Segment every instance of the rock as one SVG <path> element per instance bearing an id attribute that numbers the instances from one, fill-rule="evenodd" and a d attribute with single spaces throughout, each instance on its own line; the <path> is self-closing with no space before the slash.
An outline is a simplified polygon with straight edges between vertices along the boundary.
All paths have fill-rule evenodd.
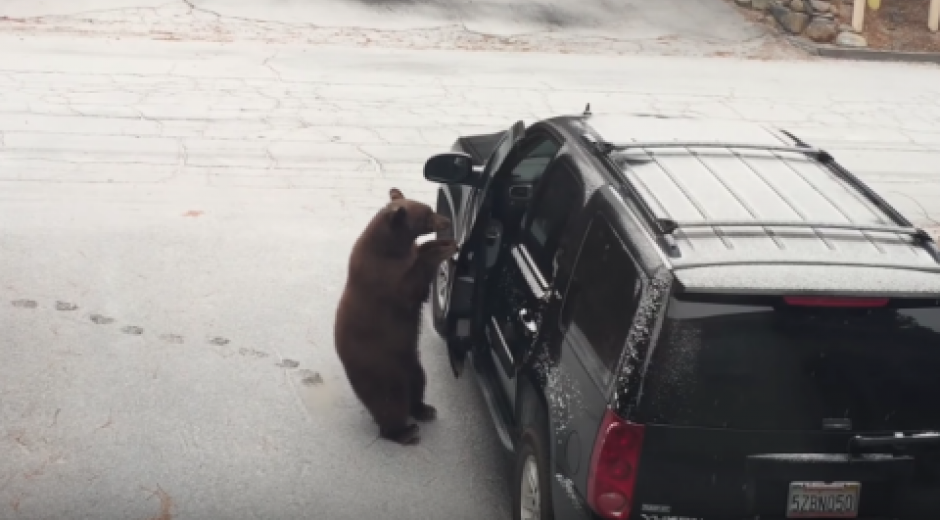
<path id="1" fill-rule="evenodd" d="M 823 13 L 830 11 L 832 5 L 830 2 L 823 0 L 810 0 L 810 3 L 814 12 L 818 12 Z"/>
<path id="2" fill-rule="evenodd" d="M 834 16 L 832 13 L 827 12 L 814 15 L 814 19 L 819 18 L 827 20 L 834 20 Z"/>
<path id="3" fill-rule="evenodd" d="M 837 15 L 840 13 L 840 9 L 838 6 L 834 5 L 830 5 L 830 12 Z"/>
<path id="4" fill-rule="evenodd" d="M 810 16 L 805 13 L 792 11 L 780 5 L 773 5 L 771 8 L 771 13 L 778 23 L 787 31 L 792 34 L 800 34 L 806 27 L 809 24 Z"/>
<path id="5" fill-rule="evenodd" d="M 840 24 L 838 28 L 839 32 L 845 32 L 856 33 L 855 29 L 850 25 L 846 24 Z"/>
<path id="6" fill-rule="evenodd" d="M 820 43 L 829 43 L 834 39 L 838 32 L 837 24 L 833 21 L 817 17 L 810 22 L 803 33 L 806 37 L 815 42 Z"/>
<path id="7" fill-rule="evenodd" d="M 758 11 L 768 11 L 770 4 L 770 0 L 751 0 L 751 8 Z"/>
<path id="8" fill-rule="evenodd" d="M 745 7 L 751 8 L 751 0 L 735 0 L 738 6 Z"/>
<path id="9" fill-rule="evenodd" d="M 804 12 L 806 9 L 806 7 L 803 0 L 792 0 L 789 5 L 790 9 L 797 12 Z"/>
<path id="10" fill-rule="evenodd" d="M 834 41 L 836 45 L 847 47 L 867 47 L 867 40 L 861 35 L 850 32 L 840 32 Z"/>

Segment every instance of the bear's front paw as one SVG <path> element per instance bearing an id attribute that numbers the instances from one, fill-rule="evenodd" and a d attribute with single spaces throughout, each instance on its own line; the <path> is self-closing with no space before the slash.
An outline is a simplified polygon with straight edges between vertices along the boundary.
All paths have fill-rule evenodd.
<path id="1" fill-rule="evenodd" d="M 459 249 L 456 241 L 449 239 L 440 239 L 423 243 L 419 246 L 418 251 L 421 258 L 435 263 L 439 263 L 453 256 Z"/>
<path id="2" fill-rule="evenodd" d="M 418 249 L 419 253 L 434 250 L 443 247 L 448 247 L 452 246 L 456 247 L 456 241 L 452 239 L 432 239 L 418 245 Z"/>

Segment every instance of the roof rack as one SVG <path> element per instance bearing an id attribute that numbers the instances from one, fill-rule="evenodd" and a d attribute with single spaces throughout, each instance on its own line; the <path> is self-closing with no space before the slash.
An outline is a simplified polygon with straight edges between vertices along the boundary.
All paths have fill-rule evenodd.
<path id="1" fill-rule="evenodd" d="M 821 260 L 779 259 L 747 259 L 742 260 L 700 261 L 684 262 L 672 266 L 673 270 L 679 270 L 715 267 L 752 266 L 756 265 L 777 266 L 818 266 L 872 268 L 886 268 L 918 272 L 940 274 L 940 265 L 916 265 L 899 263 L 827 261 Z"/>
<path id="2" fill-rule="evenodd" d="M 844 229 L 865 232 L 886 232 L 911 235 L 917 243 L 926 247 L 935 260 L 940 264 L 940 250 L 927 232 L 915 226 L 856 176 L 837 163 L 827 151 L 811 146 L 787 130 L 777 129 L 780 133 L 789 138 L 796 146 L 779 146 L 748 143 L 714 142 L 642 142 L 614 143 L 600 140 L 588 133 L 582 134 L 582 139 L 595 154 L 605 157 L 614 152 L 638 149 L 703 148 L 712 148 L 732 150 L 755 150 L 771 152 L 798 153 L 815 160 L 863 196 L 892 220 L 896 226 L 874 226 L 845 223 L 836 223 L 789 221 L 729 221 L 705 220 L 698 222 L 679 222 L 658 217 L 628 176 L 622 175 L 623 187 L 636 202 L 642 216 L 663 240 L 662 244 L 670 254 L 678 250 L 672 233 L 681 228 L 703 227 L 779 227 L 833 229 Z"/>
<path id="3" fill-rule="evenodd" d="M 698 221 L 679 221 L 661 218 L 658 221 L 665 234 L 670 234 L 680 229 L 697 228 L 730 227 L 758 227 L 836 229 L 858 231 L 893 233 L 929 239 L 929 234 L 924 230 L 916 227 L 902 226 L 892 226 L 828 222 L 808 221 L 782 221 L 760 220 L 713 220 L 709 219 Z"/>
<path id="4" fill-rule="evenodd" d="M 813 157 L 821 161 L 829 160 L 830 158 L 826 152 L 817 148 L 793 146 L 777 146 L 748 143 L 697 142 L 692 141 L 662 142 L 613 143 L 593 141 L 592 144 L 598 153 L 607 154 L 614 152 L 635 149 L 641 149 L 696 148 L 712 148 L 769 151 L 797 153 Z"/>

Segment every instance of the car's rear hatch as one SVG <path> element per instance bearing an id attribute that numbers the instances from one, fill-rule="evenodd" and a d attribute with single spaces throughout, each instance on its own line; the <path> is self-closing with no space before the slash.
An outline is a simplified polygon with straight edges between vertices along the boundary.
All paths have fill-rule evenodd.
<path id="1" fill-rule="evenodd" d="M 931 432 L 940 432 L 940 308 L 937 300 L 831 300 L 697 295 L 672 297 L 657 343 L 651 353 L 633 420 L 646 426 L 632 509 L 636 518 L 728 519 L 841 518 L 940 519 L 940 437 Z"/>

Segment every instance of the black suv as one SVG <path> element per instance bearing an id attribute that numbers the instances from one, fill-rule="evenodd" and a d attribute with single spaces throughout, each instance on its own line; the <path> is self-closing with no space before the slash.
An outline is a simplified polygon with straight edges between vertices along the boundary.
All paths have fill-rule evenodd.
<path id="1" fill-rule="evenodd" d="M 585 114 L 538 121 L 527 129 L 520 121 L 506 132 L 460 138 L 451 152 L 429 158 L 424 177 L 441 184 L 437 206 L 455 225 L 440 238 L 456 237 L 463 249 L 441 268 L 432 296 L 435 327 L 446 342 L 455 375 L 460 375 L 465 357 L 470 359 L 504 446 L 514 454 L 513 509 L 515 519 L 590 518 L 650 520 L 832 518 L 940 520 L 940 255 L 934 241 L 828 155 L 787 132 L 756 126 Z"/>

